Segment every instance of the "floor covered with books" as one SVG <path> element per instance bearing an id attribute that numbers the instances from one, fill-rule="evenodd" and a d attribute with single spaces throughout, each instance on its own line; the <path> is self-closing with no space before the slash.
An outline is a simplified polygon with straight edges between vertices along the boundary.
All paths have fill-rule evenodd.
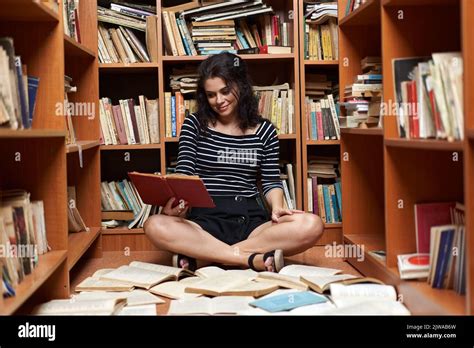
<path id="1" fill-rule="evenodd" d="M 283 308 L 288 301 L 293 308 L 291 311 L 283 310 L 265 309 L 265 303 L 257 308 L 247 305 L 255 298 L 243 296 L 218 296 L 214 298 L 224 302 L 228 299 L 229 303 L 222 303 L 206 304 L 207 309 L 203 309 L 202 301 L 204 297 L 198 297 L 197 293 L 192 297 L 180 298 L 172 309 L 171 299 L 164 296 L 158 296 L 162 301 L 158 304 L 130 306 L 130 298 L 126 314 L 132 315 L 203 314 L 234 314 L 255 315 L 278 314 L 304 315 L 333 314 L 331 309 L 337 310 L 334 314 L 409 314 L 405 307 L 395 300 L 396 294 L 393 287 L 377 288 L 380 284 L 367 284 L 339 285 L 351 290 L 346 295 L 351 301 L 347 302 L 347 298 L 338 303 L 334 299 L 333 288 L 331 288 L 331 300 L 315 291 L 311 284 L 305 291 L 297 286 L 277 286 L 273 284 L 274 290 L 267 291 L 265 296 L 256 296 L 255 299 L 266 299 L 280 295 L 279 301 L 270 302 L 270 306 L 281 306 L 283 297 Z M 71 274 L 71 293 L 76 299 L 80 299 L 75 291 L 76 287 L 99 270 L 106 269 L 116 269 L 134 262 L 139 261 L 156 265 L 171 265 L 171 253 L 159 251 L 138 251 L 126 253 L 119 251 L 108 251 L 103 253 L 103 258 L 82 259 L 76 266 Z M 304 271 L 308 279 L 316 282 L 314 276 L 324 278 L 345 275 L 353 276 L 359 278 L 363 277 L 352 266 L 341 258 L 325 256 L 325 248 L 321 246 L 312 248 L 305 252 L 285 259 L 285 265 L 312 265 Z M 338 270 L 337 274 L 316 274 L 330 269 Z M 308 298 L 302 294 L 308 294 L 319 297 L 319 301 Z M 359 305 L 366 300 L 373 301 L 373 306 Z M 385 297 L 381 302 L 392 304 L 384 308 L 385 304 L 380 307 L 380 297 Z M 242 306 L 247 306 L 249 310 L 242 311 Z M 148 296 L 153 288 L 147 292 L 140 290 Z M 93 293 L 85 291 L 81 295 L 88 295 Z M 368 288 L 360 288 L 361 292 L 356 291 L 358 286 Z M 293 275 L 297 281 L 303 278 Z M 165 282 L 158 285 L 169 284 L 172 282 Z M 256 285 L 266 283 L 257 281 Z M 229 279 L 236 278 L 234 273 Z M 366 307 L 368 312 L 363 313 Z M 192 301 L 190 303 L 180 301 Z M 345 302 L 343 306 L 338 304 Z M 197 279 L 202 279 L 197 277 L 191 277 Z"/>

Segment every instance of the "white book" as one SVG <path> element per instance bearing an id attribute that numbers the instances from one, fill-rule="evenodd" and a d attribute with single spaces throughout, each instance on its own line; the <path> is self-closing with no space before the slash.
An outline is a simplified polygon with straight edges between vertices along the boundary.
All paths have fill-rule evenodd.
<path id="1" fill-rule="evenodd" d="M 238 314 L 246 311 L 251 307 L 247 304 L 255 299 L 249 296 L 225 296 L 221 297 L 210 298 L 204 297 L 192 299 L 178 300 L 173 300 L 170 304 L 169 315 L 203 314 L 211 315 L 220 314 Z"/>
<path id="2" fill-rule="evenodd" d="M 127 299 L 127 306 L 139 306 L 151 304 L 161 304 L 166 302 L 158 297 L 145 290 L 136 289 L 131 291 L 114 292 L 104 291 L 94 291 L 90 292 L 86 291 L 82 292 L 79 294 L 73 295 L 73 301 L 103 300 L 125 298 Z"/>

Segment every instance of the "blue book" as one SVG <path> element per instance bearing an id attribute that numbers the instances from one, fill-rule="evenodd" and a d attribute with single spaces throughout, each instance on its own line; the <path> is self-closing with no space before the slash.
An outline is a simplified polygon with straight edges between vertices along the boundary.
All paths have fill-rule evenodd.
<path id="1" fill-rule="evenodd" d="M 244 35 L 240 29 L 241 28 L 235 28 L 235 29 L 238 39 L 241 43 L 244 49 L 246 49 L 250 48 L 250 46 L 247 41 Z"/>
<path id="2" fill-rule="evenodd" d="M 436 270 L 434 282 L 434 288 L 443 288 L 444 275 L 445 276 L 451 255 L 453 236 L 454 238 L 455 230 L 453 229 L 448 229 L 441 232 L 439 247 L 438 255 L 438 259 L 436 263 Z"/>
<path id="3" fill-rule="evenodd" d="M 18 84 L 18 88 L 20 103 L 21 111 L 21 115 L 23 126 L 26 129 L 31 127 L 29 120 L 29 111 L 27 105 L 27 98 L 24 83 L 23 77 L 21 57 L 17 56 L 15 58 L 15 64 Z"/>
<path id="4" fill-rule="evenodd" d="M 331 206 L 333 210 L 334 214 L 334 221 L 337 222 L 341 222 L 341 221 L 337 204 L 337 200 L 336 196 L 335 185 L 329 185 L 329 187 L 333 187 L 332 189 L 328 190 L 330 192 L 330 196 Z"/>
<path id="5" fill-rule="evenodd" d="M 258 300 L 248 303 L 252 306 L 260 308 L 265 310 L 269 312 L 274 312 L 287 311 L 296 308 L 309 305 L 327 302 L 328 301 L 326 297 L 322 295 L 319 295 L 309 291 L 302 292 L 295 292 L 273 296 Z"/>
<path id="6" fill-rule="evenodd" d="M 326 223 L 331 223 L 333 220 L 331 212 L 330 200 L 329 195 L 328 187 L 327 185 L 323 185 L 323 193 L 326 216 Z"/>
<path id="7" fill-rule="evenodd" d="M 221 50 L 201 50 L 199 51 L 200 55 L 211 55 L 218 54 L 224 52 L 228 52 L 233 54 L 237 54 L 237 50 L 233 49 L 225 49 Z"/>
<path id="8" fill-rule="evenodd" d="M 29 109 L 29 123 L 31 126 L 33 118 L 36 104 L 36 98 L 38 90 L 39 84 L 39 78 L 29 76 L 28 79 L 28 89 Z"/>
<path id="9" fill-rule="evenodd" d="M 176 98 L 177 97 L 173 96 L 171 98 L 171 136 L 176 138 L 177 134 L 176 115 Z"/>
<path id="10" fill-rule="evenodd" d="M 341 182 L 339 181 L 335 183 L 335 187 L 337 200 L 337 204 L 338 206 L 341 219 L 342 222 L 342 197 L 341 186 Z"/>
<path id="11" fill-rule="evenodd" d="M 317 123 L 317 118 L 316 113 L 315 111 L 311 111 L 310 116 L 311 114 L 311 140 L 318 140 Z"/>

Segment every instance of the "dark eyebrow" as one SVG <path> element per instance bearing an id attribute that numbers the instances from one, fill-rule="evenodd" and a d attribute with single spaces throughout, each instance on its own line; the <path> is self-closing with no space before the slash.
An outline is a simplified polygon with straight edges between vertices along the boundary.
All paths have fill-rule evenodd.
<path id="1" fill-rule="evenodd" d="M 230 89 L 228 88 L 230 87 L 226 86 L 222 88 L 218 91 L 222 91 L 226 89 Z M 208 94 L 209 93 L 215 93 L 217 92 L 211 91 L 204 91 Z"/>

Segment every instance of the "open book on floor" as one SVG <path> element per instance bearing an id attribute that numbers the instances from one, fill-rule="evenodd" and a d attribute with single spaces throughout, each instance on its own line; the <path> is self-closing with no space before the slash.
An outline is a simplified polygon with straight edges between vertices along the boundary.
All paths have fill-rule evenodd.
<path id="1" fill-rule="evenodd" d="M 168 315 L 178 315 L 201 314 L 213 315 L 218 314 L 237 314 L 248 311 L 250 309 L 249 302 L 254 300 L 253 297 L 245 296 L 225 296 L 223 297 L 218 297 L 210 298 L 202 297 L 193 299 L 177 300 L 171 300 Z"/>
<path id="2" fill-rule="evenodd" d="M 377 279 L 369 277 L 358 277 L 353 275 L 345 274 L 334 274 L 336 275 L 318 276 L 301 276 L 300 281 L 308 285 L 310 289 L 318 293 L 322 293 L 328 290 L 331 284 L 336 283 L 340 283 L 346 285 L 361 283 L 374 283 L 384 285 L 384 283 Z"/>
<path id="3" fill-rule="evenodd" d="M 108 280 L 117 281 L 142 288 L 149 289 L 155 285 L 170 280 L 176 280 L 183 276 L 192 275 L 191 271 L 179 268 L 161 265 L 137 261 L 133 261 L 129 265 L 125 265 L 105 274 L 100 277 L 101 280 Z"/>
<path id="4" fill-rule="evenodd" d="M 107 273 L 109 273 L 115 269 L 99 269 L 90 277 L 88 277 L 76 286 L 74 290 L 77 292 L 88 291 L 102 291 L 117 292 L 130 291 L 134 289 L 134 286 L 131 284 L 118 281 L 110 280 L 102 280 L 101 277 Z"/>
<path id="5" fill-rule="evenodd" d="M 177 174 L 163 175 L 133 172 L 128 173 L 128 174 L 145 204 L 160 206 L 165 206 L 169 199 L 175 198 L 174 206 L 178 205 L 179 201 L 182 199 L 188 203 L 190 207 L 214 208 L 215 205 L 202 180 L 197 176 L 190 176 Z"/>
<path id="6" fill-rule="evenodd" d="M 313 266 L 301 265 L 289 265 L 282 268 L 279 273 L 265 272 L 260 272 L 255 280 L 261 282 L 273 284 L 283 288 L 289 288 L 299 290 L 309 290 L 309 285 L 300 280 L 300 276 L 324 276 L 333 275 L 341 272 L 340 270 Z"/>
<path id="7" fill-rule="evenodd" d="M 201 296 L 201 294 L 193 293 L 186 293 L 184 289 L 194 283 L 199 282 L 203 279 L 199 277 L 189 277 L 181 279 L 180 281 L 169 281 L 156 285 L 149 289 L 149 292 L 157 295 L 176 300 L 181 299 L 188 299 L 195 298 Z"/>
<path id="8" fill-rule="evenodd" d="M 32 312 L 33 315 L 114 315 L 120 312 L 127 303 L 127 298 L 116 298 L 114 299 L 106 299 L 75 301 L 71 301 L 71 299 L 53 300 L 37 306 Z"/>
<path id="9" fill-rule="evenodd" d="M 275 312 L 288 311 L 300 307 L 321 303 L 327 302 L 328 300 L 325 296 L 321 295 L 308 291 L 296 291 L 288 293 L 271 296 L 266 296 L 265 298 L 250 302 L 250 305 L 256 307 L 263 309 L 269 312 Z"/>
<path id="10" fill-rule="evenodd" d="M 132 291 L 116 292 L 101 291 L 87 292 L 82 292 L 79 294 L 73 296 L 74 301 L 106 300 L 112 299 L 127 298 L 127 306 L 139 306 L 151 304 L 161 304 L 166 302 L 158 297 L 145 290 L 137 289 Z"/>

